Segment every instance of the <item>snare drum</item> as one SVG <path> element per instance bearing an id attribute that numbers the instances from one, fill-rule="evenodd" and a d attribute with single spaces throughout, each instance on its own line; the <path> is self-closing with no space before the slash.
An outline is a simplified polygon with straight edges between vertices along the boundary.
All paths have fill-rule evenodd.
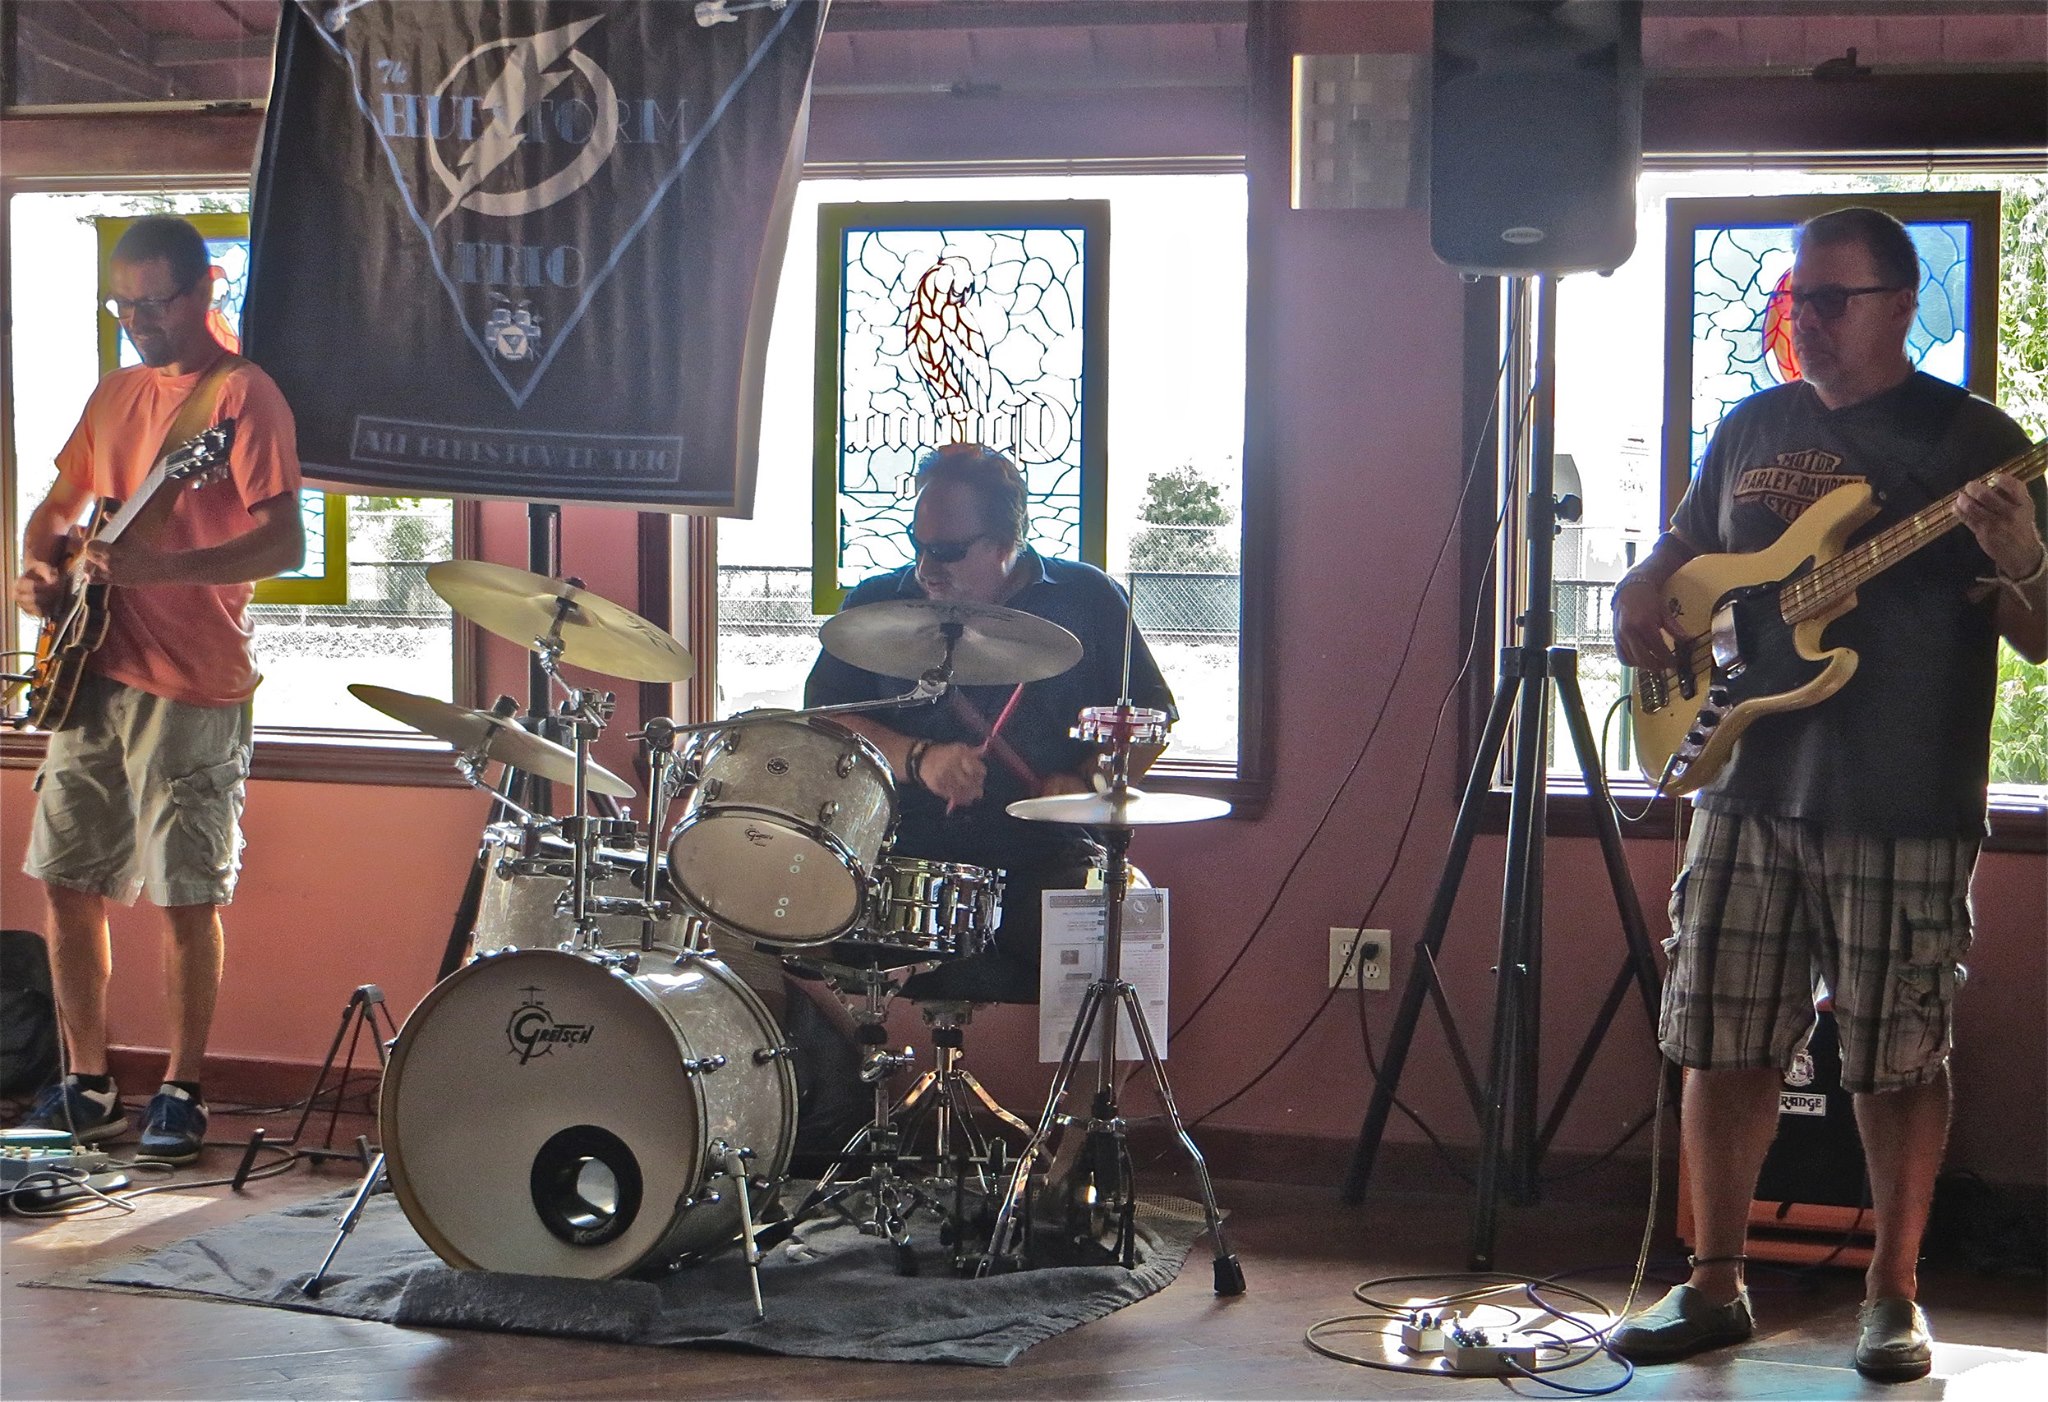
<path id="1" fill-rule="evenodd" d="M 485 829 L 485 871 L 471 948 L 473 954 L 505 949 L 554 949 L 572 939 L 575 930 L 567 901 L 573 874 L 573 855 L 569 842 L 552 834 L 538 834 L 522 823 L 499 823 Z M 593 895 L 641 900 L 646 853 L 599 849 L 590 862 Z M 653 923 L 651 947 L 673 952 L 702 943 L 704 921 L 694 914 L 680 913 Z M 644 921 L 628 915 L 594 916 L 600 946 L 614 949 L 641 948 Z"/>
<path id="2" fill-rule="evenodd" d="M 896 797 L 887 761 L 870 741 L 828 720 L 814 717 L 769 720 L 706 733 L 691 749 L 691 767 L 698 779 L 667 847 L 669 879 L 683 899 L 716 921 L 770 945 L 800 947 L 828 942 L 857 927 L 866 910 L 872 871 L 896 824 Z"/>
<path id="3" fill-rule="evenodd" d="M 660 1273 L 686 1258 L 725 1248 L 741 1231 L 739 1192 L 724 1174 L 728 1150 L 750 1150 L 750 1203 L 758 1219 L 785 1175 L 794 1135 L 797 1084 L 780 1031 L 756 997 L 717 959 L 692 954 L 630 976 L 596 959 L 552 950 L 512 950 L 478 959 L 435 986 L 406 1021 L 391 1052 L 383 1083 L 379 1127 L 392 1186 L 407 1217 L 433 1251 L 455 1267 L 584 1278 Z"/>
<path id="4" fill-rule="evenodd" d="M 888 967 L 915 962 L 969 956 L 982 952 L 1001 920 L 1002 873 L 988 868 L 892 855 L 881 860 L 874 875 L 867 925 L 834 944 L 834 951 L 858 961 Z"/>

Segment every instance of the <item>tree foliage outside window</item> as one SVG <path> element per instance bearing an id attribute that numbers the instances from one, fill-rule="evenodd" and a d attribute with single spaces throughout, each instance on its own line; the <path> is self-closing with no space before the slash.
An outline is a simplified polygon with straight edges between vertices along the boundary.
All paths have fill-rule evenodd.
<path id="1" fill-rule="evenodd" d="M 1134 535 L 1129 546 L 1131 571 L 1228 574 L 1237 570 L 1236 533 L 1226 531 L 1236 515 L 1225 501 L 1222 484 L 1204 477 L 1190 461 L 1148 476 L 1145 498 L 1140 510 L 1141 527 Z"/>

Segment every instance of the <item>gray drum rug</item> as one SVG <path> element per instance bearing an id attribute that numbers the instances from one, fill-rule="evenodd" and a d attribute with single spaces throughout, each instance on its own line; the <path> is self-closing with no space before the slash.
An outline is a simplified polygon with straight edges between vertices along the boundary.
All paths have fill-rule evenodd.
<path id="1" fill-rule="evenodd" d="M 768 1254 L 761 1271 L 766 1320 L 755 1321 L 744 1263 L 737 1248 L 657 1280 L 588 1280 L 455 1270 L 430 1252 L 390 1194 L 373 1196 L 314 1300 L 299 1289 L 326 1254 L 351 1193 L 343 1192 L 215 1229 L 89 1277 L 92 1284 L 146 1289 L 424 1327 L 508 1331 L 650 1345 L 739 1347 L 792 1356 L 1007 1366 L 1032 1345 L 1155 1293 L 1173 1281 L 1204 1224 L 1199 1208 L 1172 1199 L 1140 1201 L 1139 1265 L 1050 1267 L 964 1281 L 950 1272 L 933 1228 L 921 1223 L 921 1275 L 899 1274 L 895 1248 L 840 1221 L 815 1221 Z"/>

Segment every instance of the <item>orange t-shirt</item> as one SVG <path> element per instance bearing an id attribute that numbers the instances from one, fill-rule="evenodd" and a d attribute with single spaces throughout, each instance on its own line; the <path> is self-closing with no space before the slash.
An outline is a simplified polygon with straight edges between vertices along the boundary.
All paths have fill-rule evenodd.
<path id="1" fill-rule="evenodd" d="M 110 594 L 110 629 L 88 668 L 145 692 L 200 706 L 236 706 L 251 697 L 260 679 L 251 648 L 252 631 L 246 612 L 254 584 L 223 585 L 176 584 L 116 587 Z M 226 374 L 210 424 L 236 420 L 228 474 L 196 488 L 168 483 L 159 490 L 175 493 L 175 504 L 148 544 L 179 550 L 220 545 L 256 527 L 248 508 L 300 487 L 295 421 L 277 386 L 260 368 L 245 363 Z M 170 377 L 149 366 L 115 370 L 99 383 L 56 463 L 61 478 L 98 496 L 126 500 L 156 464 L 166 432 L 203 372 Z"/>

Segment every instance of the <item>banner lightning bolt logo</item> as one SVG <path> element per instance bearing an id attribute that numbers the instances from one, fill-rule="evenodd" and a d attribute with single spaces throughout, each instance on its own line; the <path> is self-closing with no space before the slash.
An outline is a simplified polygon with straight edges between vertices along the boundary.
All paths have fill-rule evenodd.
<path id="1" fill-rule="evenodd" d="M 605 70 L 573 47 L 603 17 L 597 15 L 542 34 L 481 45 L 453 67 L 434 95 L 440 99 L 466 67 L 498 47 L 510 49 L 503 69 L 478 104 L 492 118 L 488 127 L 458 158 L 459 173 L 451 171 L 431 142 L 427 148 L 433 168 L 450 197 L 433 221 L 436 228 L 460 207 L 485 215 L 511 217 L 546 208 L 580 189 L 614 152 L 619 134 L 618 97 Z M 596 126 L 577 159 L 530 189 L 484 194 L 478 188 L 518 150 L 526 137 L 527 121 L 541 102 L 570 76 L 570 68 L 550 69 L 564 58 L 586 79 L 595 95 Z"/>

